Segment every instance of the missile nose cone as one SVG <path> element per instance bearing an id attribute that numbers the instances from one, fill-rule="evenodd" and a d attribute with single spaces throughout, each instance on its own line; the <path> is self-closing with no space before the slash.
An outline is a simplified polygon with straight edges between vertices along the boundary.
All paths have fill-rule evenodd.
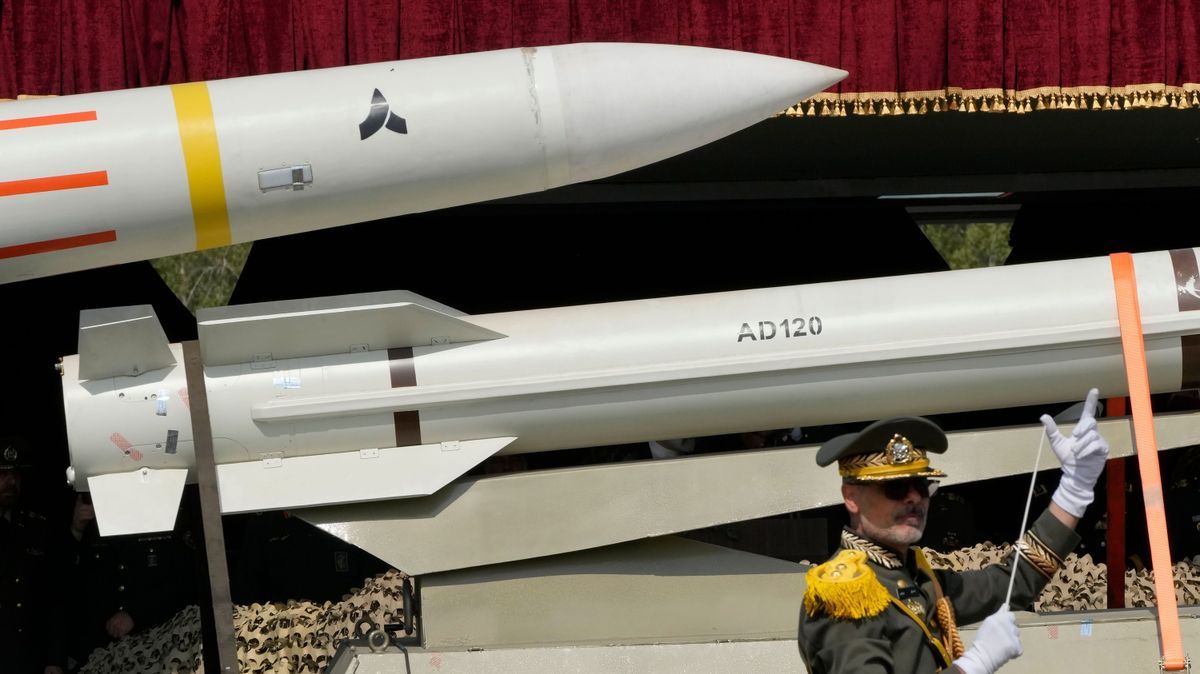
<path id="1" fill-rule="evenodd" d="M 568 175 L 551 170 L 555 185 L 605 177 L 690 150 L 757 123 L 834 84 L 848 75 L 844 70 L 795 60 L 736 51 L 671 45 L 639 44 L 572 44 L 541 50 L 552 54 L 558 97 L 550 104 L 560 106 Z"/>

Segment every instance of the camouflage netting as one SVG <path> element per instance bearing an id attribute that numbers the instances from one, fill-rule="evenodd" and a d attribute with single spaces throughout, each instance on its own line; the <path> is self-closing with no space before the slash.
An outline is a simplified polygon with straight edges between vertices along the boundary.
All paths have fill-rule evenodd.
<path id="1" fill-rule="evenodd" d="M 406 576 L 399 571 L 392 570 L 365 581 L 364 586 L 336 603 L 318 604 L 306 601 L 234 607 L 234 623 L 241 672 L 320 672 L 324 670 L 340 642 L 353 634 L 357 623 L 365 618 L 379 625 L 403 622 L 402 584 Z M 199 609 L 191 605 L 163 625 L 94 651 L 81 672 L 98 674 L 102 672 L 160 672 L 181 673 L 202 672 Z"/>
<path id="2" fill-rule="evenodd" d="M 294 602 L 234 607 L 234 624 L 237 631 L 238 655 L 242 672 L 321 672 L 342 640 L 351 635 L 357 622 L 365 617 L 378 624 L 402 622 L 403 608 L 401 588 L 405 575 L 393 570 L 365 581 L 364 587 L 336 603 Z M 147 671 L 179 673 L 202 672 L 199 610 L 192 605 L 163 625 L 95 651 L 81 672 Z M 1064 567 L 1047 586 L 1034 606 L 1038 612 L 1069 611 L 1106 608 L 1106 567 L 1087 556 L 1069 555 Z M 1010 553 L 1011 546 L 986 543 L 950 553 L 927 553 L 933 567 L 961 570 L 976 569 L 999 561 Z M 1174 565 L 1176 595 L 1180 605 L 1200 605 L 1200 555 Z M 1153 606 L 1154 591 L 1152 570 L 1126 572 L 1126 606 Z"/>
<path id="3" fill-rule="evenodd" d="M 1033 607 L 1039 612 L 1072 611 L 1107 608 L 1107 570 L 1105 564 L 1093 562 L 1090 555 L 1079 556 L 1073 553 L 1066 558 L 1064 566 L 1045 588 Z M 976 569 L 1000 561 L 1012 552 L 1009 544 L 999 546 L 989 543 L 984 543 L 946 554 L 928 551 L 928 557 L 932 567 L 959 570 Z M 1200 555 L 1188 560 L 1184 560 L 1174 564 L 1176 596 L 1179 605 L 1200 605 Z M 1154 575 L 1150 569 L 1139 571 L 1129 569 L 1125 575 L 1125 602 L 1127 607 L 1154 606 Z"/>

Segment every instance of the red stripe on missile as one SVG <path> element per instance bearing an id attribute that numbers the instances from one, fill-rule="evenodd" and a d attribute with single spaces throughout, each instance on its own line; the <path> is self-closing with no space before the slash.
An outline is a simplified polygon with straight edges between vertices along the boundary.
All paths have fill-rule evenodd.
<path id="1" fill-rule="evenodd" d="M 43 192 L 102 186 L 108 185 L 108 178 L 106 170 L 93 172 L 12 181 L 0 182 L 0 197 Z"/>
<path id="2" fill-rule="evenodd" d="M 97 119 L 96 111 L 82 111 L 78 112 L 24 118 L 0 120 L 0 131 L 6 130 L 80 122 L 93 121 Z"/>
<path id="3" fill-rule="evenodd" d="M 417 386 L 415 368 L 413 361 L 413 352 L 411 347 L 388 349 L 388 353 L 391 384 L 393 388 Z M 421 436 L 419 410 L 394 412 L 394 427 L 397 447 L 401 447 L 422 444 Z"/>
<path id="4" fill-rule="evenodd" d="M 7 259 L 42 253 L 64 250 L 98 244 L 114 242 L 117 238 L 115 230 L 107 230 L 88 234 L 4 247 L 0 247 L 0 259 Z"/>

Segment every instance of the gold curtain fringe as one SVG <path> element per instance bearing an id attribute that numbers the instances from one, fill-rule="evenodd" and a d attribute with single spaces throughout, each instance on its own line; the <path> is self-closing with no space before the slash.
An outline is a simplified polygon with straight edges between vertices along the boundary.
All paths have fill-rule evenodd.
<path id="1" fill-rule="evenodd" d="M 994 90 L 975 92 L 955 90 L 946 93 L 926 92 L 895 94 L 878 93 L 860 94 L 822 94 L 793 106 L 784 112 L 784 116 L 917 115 L 950 111 L 972 113 L 981 112 L 1022 114 L 1046 110 L 1082 110 L 1097 111 L 1159 108 L 1184 109 L 1200 108 L 1200 84 L 1183 86 L 1143 85 L 1147 88 L 1129 87 L 1116 91 L 1094 86 L 1085 91 L 1040 89 L 1021 92 Z"/>

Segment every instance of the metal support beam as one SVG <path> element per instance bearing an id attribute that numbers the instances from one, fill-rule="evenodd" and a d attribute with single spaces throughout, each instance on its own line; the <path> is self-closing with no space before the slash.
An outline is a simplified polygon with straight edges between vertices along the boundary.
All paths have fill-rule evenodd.
<path id="1" fill-rule="evenodd" d="M 233 612 L 213 448 L 213 442 L 200 348 L 197 340 L 182 343 L 193 433 L 204 545 L 208 572 L 210 602 L 201 605 L 202 618 L 212 626 L 213 639 L 204 641 L 205 671 L 231 673 L 239 671 L 236 647 L 236 635 L 233 625 Z"/>

